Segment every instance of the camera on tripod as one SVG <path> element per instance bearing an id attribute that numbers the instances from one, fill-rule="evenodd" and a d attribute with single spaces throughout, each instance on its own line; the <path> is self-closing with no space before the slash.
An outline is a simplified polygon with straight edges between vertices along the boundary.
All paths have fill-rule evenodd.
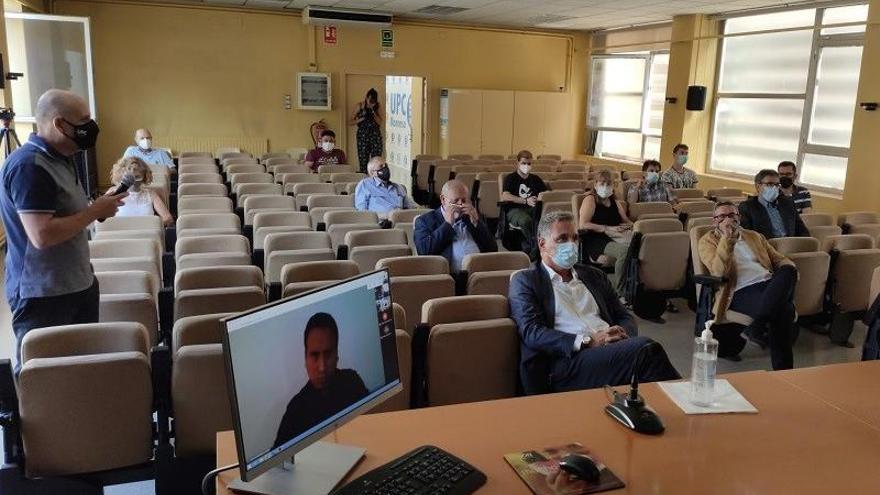
<path id="1" fill-rule="evenodd" d="M 15 118 L 15 113 L 11 107 L 10 108 L 0 107 L 0 121 L 11 121 Z"/>

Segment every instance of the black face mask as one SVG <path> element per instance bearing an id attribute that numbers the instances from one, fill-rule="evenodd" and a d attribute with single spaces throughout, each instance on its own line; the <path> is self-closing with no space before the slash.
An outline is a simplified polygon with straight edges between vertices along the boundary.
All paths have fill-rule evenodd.
<path id="1" fill-rule="evenodd" d="M 97 123 L 92 118 L 89 121 L 83 124 L 77 125 L 65 120 L 64 121 L 73 127 L 73 136 L 65 135 L 77 145 L 78 149 L 83 150 L 89 149 L 95 146 L 100 130 Z"/>
<path id="2" fill-rule="evenodd" d="M 390 169 L 386 166 L 377 170 L 376 175 L 378 178 L 384 182 L 388 182 L 390 179 Z"/>
<path id="3" fill-rule="evenodd" d="M 789 177 L 781 176 L 780 179 L 780 186 L 787 189 L 793 185 L 793 178 Z"/>

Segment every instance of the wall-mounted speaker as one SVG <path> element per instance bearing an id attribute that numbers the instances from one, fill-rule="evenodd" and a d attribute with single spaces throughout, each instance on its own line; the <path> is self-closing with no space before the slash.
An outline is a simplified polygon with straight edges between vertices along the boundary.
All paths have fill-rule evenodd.
<path id="1" fill-rule="evenodd" d="M 693 111 L 701 111 L 705 109 L 706 95 L 706 86 L 689 86 L 687 94 L 686 109 Z"/>

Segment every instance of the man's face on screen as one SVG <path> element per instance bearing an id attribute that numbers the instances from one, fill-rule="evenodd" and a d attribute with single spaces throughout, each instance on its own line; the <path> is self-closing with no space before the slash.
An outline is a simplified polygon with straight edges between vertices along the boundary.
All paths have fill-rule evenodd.
<path id="1" fill-rule="evenodd" d="M 306 353 L 305 358 L 306 368 L 309 380 L 313 387 L 319 390 L 323 389 L 330 380 L 337 369 L 338 357 L 337 343 L 332 331 L 320 327 L 316 327 L 310 332 L 306 341 Z"/>

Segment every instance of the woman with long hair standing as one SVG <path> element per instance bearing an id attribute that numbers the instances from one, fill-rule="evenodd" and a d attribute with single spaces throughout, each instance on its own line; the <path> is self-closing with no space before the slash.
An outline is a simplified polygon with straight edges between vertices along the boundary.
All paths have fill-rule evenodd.
<path id="1" fill-rule="evenodd" d="M 383 119 L 381 107 L 378 101 L 378 92 L 372 87 L 366 94 L 365 100 L 359 103 L 350 121 L 350 125 L 357 125 L 357 145 L 359 168 L 362 173 L 366 173 L 368 162 L 373 156 L 383 156 L 383 141 L 381 130 Z"/>

